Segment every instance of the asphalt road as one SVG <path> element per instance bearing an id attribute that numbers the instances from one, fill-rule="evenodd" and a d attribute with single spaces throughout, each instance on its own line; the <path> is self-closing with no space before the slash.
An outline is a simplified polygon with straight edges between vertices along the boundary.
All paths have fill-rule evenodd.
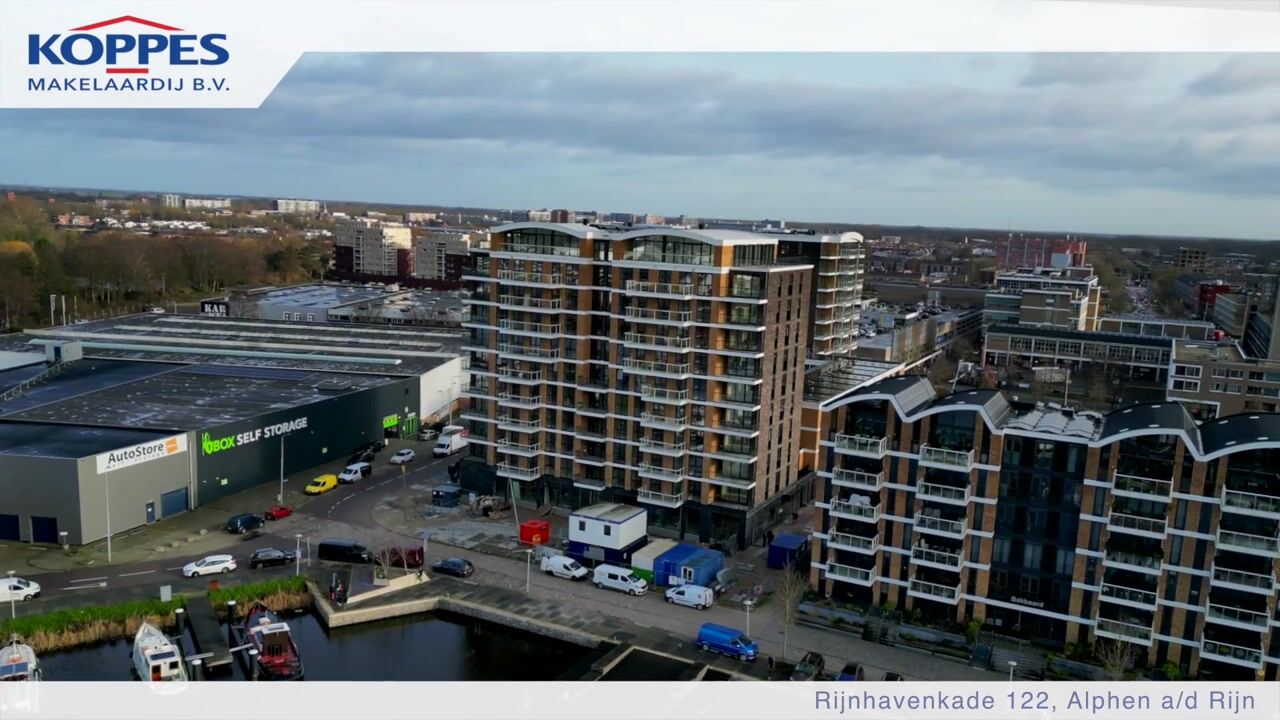
<path id="1" fill-rule="evenodd" d="M 385 450 L 375 459 L 372 475 L 350 485 L 341 485 L 336 489 L 311 500 L 300 508 L 298 512 L 318 519 L 338 521 L 362 527 L 375 527 L 371 517 L 372 509 L 389 490 L 395 489 L 392 483 L 416 484 L 427 481 L 442 482 L 446 480 L 447 466 L 462 459 L 459 453 L 442 459 L 430 457 L 428 446 L 424 452 L 415 448 L 418 453 L 416 459 L 404 466 L 391 465 L 388 461 L 392 450 Z M 401 467 L 406 468 L 402 475 Z"/>

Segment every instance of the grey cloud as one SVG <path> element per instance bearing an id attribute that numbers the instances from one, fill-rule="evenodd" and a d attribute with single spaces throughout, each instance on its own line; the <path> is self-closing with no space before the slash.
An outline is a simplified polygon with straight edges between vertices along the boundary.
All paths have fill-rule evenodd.
<path id="1" fill-rule="evenodd" d="M 1212 71 L 1198 78 L 1187 87 L 1192 94 L 1203 96 L 1220 96 L 1249 93 L 1270 89 L 1280 89 L 1280 56 L 1273 54 L 1260 54 L 1256 55 L 1245 55 L 1228 59 Z"/>
<path id="2" fill-rule="evenodd" d="M 1031 56 L 1030 67 L 1020 83 L 1026 87 L 1041 87 L 1055 85 L 1103 85 L 1128 82 L 1150 75 L 1159 61 L 1158 56 L 1135 53 L 1044 53 Z"/>

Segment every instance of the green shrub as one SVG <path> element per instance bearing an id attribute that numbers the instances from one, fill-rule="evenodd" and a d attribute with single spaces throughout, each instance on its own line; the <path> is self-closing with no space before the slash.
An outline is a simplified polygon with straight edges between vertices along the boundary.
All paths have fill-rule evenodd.
<path id="1" fill-rule="evenodd" d="M 971 645 L 975 644 L 978 636 L 981 631 L 983 624 L 980 620 L 974 619 L 967 624 L 965 631 L 966 642 Z"/>
<path id="2" fill-rule="evenodd" d="M 133 601 L 98 607 L 60 610 L 42 614 L 0 621 L 0 637 L 7 638 L 11 635 L 19 635 L 37 651 L 54 650 L 105 641 L 131 637 L 145 619 L 168 629 L 173 626 L 173 610 L 185 606 L 185 598 L 179 596 L 170 601 L 148 600 Z"/>

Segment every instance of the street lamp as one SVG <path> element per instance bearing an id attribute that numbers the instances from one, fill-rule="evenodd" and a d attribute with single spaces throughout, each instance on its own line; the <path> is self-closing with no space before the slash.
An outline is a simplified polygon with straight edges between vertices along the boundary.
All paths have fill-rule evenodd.
<path id="1" fill-rule="evenodd" d="M 59 537 L 60 543 L 65 551 L 63 552 L 69 553 L 68 535 L 68 531 L 59 531 Z"/>
<path id="2" fill-rule="evenodd" d="M 525 590 L 527 596 L 530 592 L 531 566 L 531 559 L 534 551 L 533 548 L 516 551 L 526 553 L 526 586 Z"/>
<path id="3" fill-rule="evenodd" d="M 112 538 L 109 501 L 109 481 L 110 471 L 104 473 L 104 493 L 106 518 L 107 552 L 107 559 L 108 563 L 112 563 Z"/>
<path id="4" fill-rule="evenodd" d="M 1016 660 L 1008 660 L 1009 672 L 1009 682 L 1013 682 L 1014 674 L 1018 664 Z"/>
<path id="5" fill-rule="evenodd" d="M 16 589 L 14 587 L 14 578 L 17 571 L 11 570 L 8 573 L 8 590 L 10 595 L 11 613 L 11 618 L 16 620 L 16 605 L 15 600 L 17 593 Z"/>
<path id="6" fill-rule="evenodd" d="M 301 552 L 302 533 L 296 533 L 295 536 L 296 541 L 295 560 L 295 576 L 298 576 L 300 572 L 301 560 L 302 557 Z"/>
<path id="7" fill-rule="evenodd" d="M 282 506 L 284 503 L 285 481 L 284 462 L 285 440 L 286 434 L 282 433 L 280 438 L 279 480 L 280 484 L 279 490 L 278 501 Z"/>
<path id="8" fill-rule="evenodd" d="M 749 639 L 751 634 L 750 617 L 751 610 L 754 604 L 754 602 L 750 599 L 746 599 L 743 603 L 746 613 L 746 634 Z"/>

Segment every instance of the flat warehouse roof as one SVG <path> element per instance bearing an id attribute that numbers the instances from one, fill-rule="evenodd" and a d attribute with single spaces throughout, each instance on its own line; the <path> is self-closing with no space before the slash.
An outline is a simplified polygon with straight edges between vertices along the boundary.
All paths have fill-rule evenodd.
<path id="1" fill-rule="evenodd" d="M 47 404 L 59 402 L 77 396 L 132 382 L 177 369 L 182 366 L 158 363 L 140 363 L 93 359 L 85 359 L 68 364 L 61 372 L 44 382 L 34 386 L 15 397 L 0 404 L 0 417 L 9 416 Z"/>
<path id="2" fill-rule="evenodd" d="M 36 423 L 0 422 L 0 456 L 23 456 L 68 459 L 77 459 L 166 437 L 171 434 L 139 430 Z"/>

